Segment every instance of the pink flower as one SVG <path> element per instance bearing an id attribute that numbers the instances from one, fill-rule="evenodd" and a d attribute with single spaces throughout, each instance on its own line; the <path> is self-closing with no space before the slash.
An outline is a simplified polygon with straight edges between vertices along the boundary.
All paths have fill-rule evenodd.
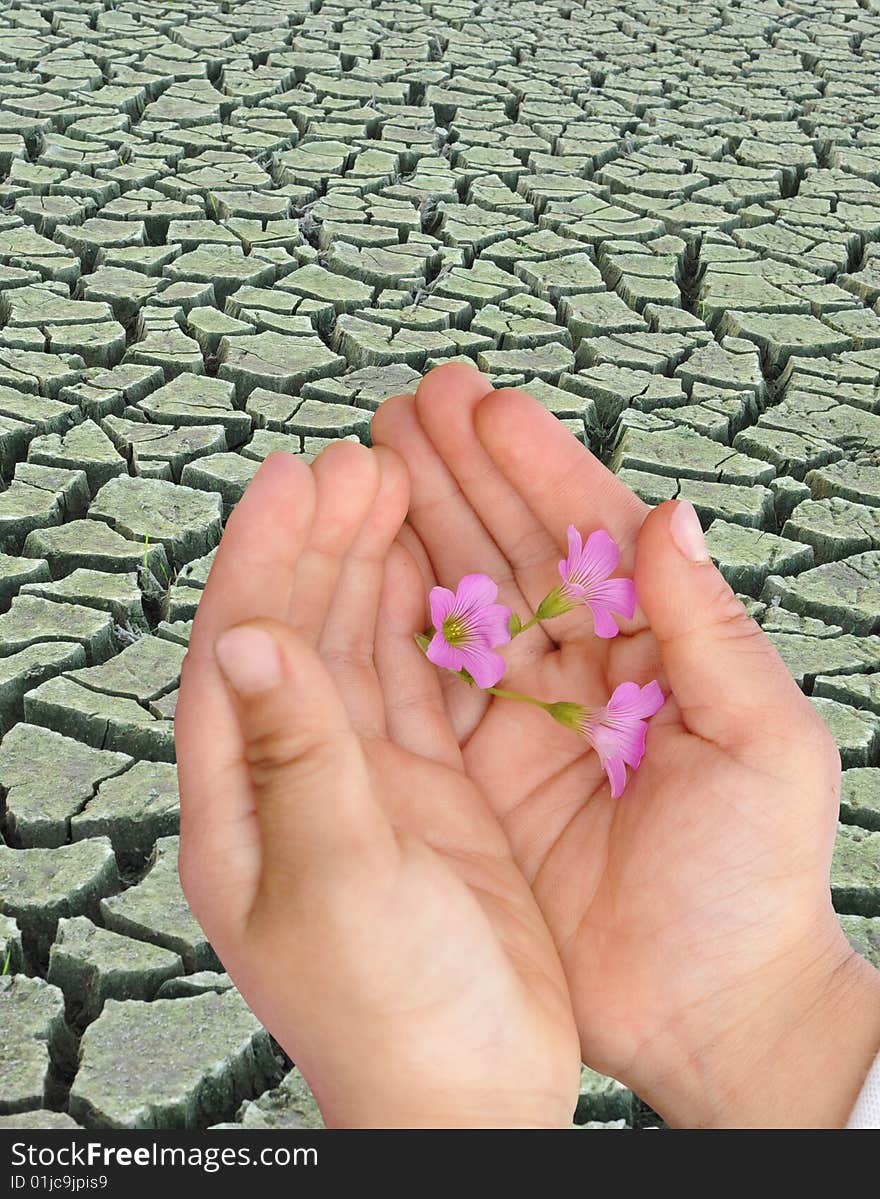
<path id="1" fill-rule="evenodd" d="M 429 597 L 432 623 L 436 631 L 426 650 L 426 657 L 436 665 L 454 671 L 466 670 L 480 688 L 494 687 L 504 674 L 505 662 L 499 654 L 491 652 L 494 647 L 510 642 L 510 608 L 494 603 L 498 590 L 493 580 L 485 574 L 471 574 L 461 578 L 455 594 L 447 588 L 433 587 Z"/>
<path id="2" fill-rule="evenodd" d="M 634 770 L 638 769 L 644 754 L 647 729 L 646 721 L 662 707 L 665 701 L 659 685 L 655 680 L 642 687 L 633 682 L 624 682 L 617 687 L 606 705 L 594 710 L 578 704 L 565 702 L 548 705 L 547 711 L 562 724 L 578 732 L 587 739 L 596 751 L 610 781 L 612 798 L 619 798 L 626 785 L 626 765 Z"/>
<path id="3" fill-rule="evenodd" d="M 569 557 L 559 562 L 559 571 L 563 581 L 561 591 L 566 599 L 581 602 L 592 610 L 596 635 L 603 638 L 612 638 L 620 631 L 611 612 L 619 613 L 630 620 L 634 615 L 636 603 L 635 586 L 631 579 L 609 577 L 618 565 L 620 554 L 617 545 L 606 531 L 598 530 L 592 533 L 584 546 L 580 532 L 571 524 L 567 530 Z"/>
<path id="4" fill-rule="evenodd" d="M 653 681 L 641 688 L 634 682 L 621 683 L 615 690 L 605 707 L 599 709 L 585 720 L 582 731 L 596 751 L 611 783 L 612 798 L 616 798 L 623 792 L 626 782 L 626 765 L 636 771 L 644 755 L 648 718 L 654 715 L 664 704 L 664 697 L 658 683 Z"/>

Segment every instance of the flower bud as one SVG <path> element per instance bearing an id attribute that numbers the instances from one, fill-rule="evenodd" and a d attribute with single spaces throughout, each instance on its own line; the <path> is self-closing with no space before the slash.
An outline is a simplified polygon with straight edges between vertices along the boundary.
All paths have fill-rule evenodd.
<path id="1" fill-rule="evenodd" d="M 593 710 L 584 705 L 569 701 L 560 701 L 546 704 L 545 710 L 558 722 L 564 726 L 578 733 L 582 733 L 585 722 Z"/>
<path id="2" fill-rule="evenodd" d="M 536 617 L 540 620 L 546 620 L 566 613 L 574 609 L 575 605 L 568 597 L 561 586 L 556 585 L 541 602 L 536 612 Z"/>

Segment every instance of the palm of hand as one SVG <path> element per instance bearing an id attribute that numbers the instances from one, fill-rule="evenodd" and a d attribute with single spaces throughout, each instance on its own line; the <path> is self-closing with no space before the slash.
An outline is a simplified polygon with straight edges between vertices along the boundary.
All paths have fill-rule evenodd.
<path id="1" fill-rule="evenodd" d="M 568 978 L 585 1061 L 650 1092 L 650 1045 L 662 1043 L 671 1057 L 687 1040 L 686 1024 L 702 1020 L 719 1035 L 743 1014 L 743 987 L 828 922 L 827 869 L 835 827 L 837 754 L 826 731 L 757 629 L 731 595 L 727 622 L 714 636 L 742 677 L 725 691 L 680 668 L 687 651 L 670 638 L 665 656 L 641 608 L 613 640 L 598 639 L 584 607 L 524 634 L 503 651 L 509 665 L 501 686 L 541 698 L 602 705 L 620 682 L 660 680 L 668 701 L 650 723 L 645 759 L 620 799 L 614 800 L 596 755 L 575 735 L 532 707 L 486 696 L 446 673 L 443 683 L 448 719 L 445 753 L 473 780 L 498 818 L 554 937 Z M 648 509 L 551 419 L 519 395 L 496 393 L 473 422 L 486 383 L 465 369 L 425 380 L 415 398 L 394 400 L 374 420 L 374 437 L 404 455 L 414 478 L 410 521 L 399 537 L 420 568 L 419 587 L 453 586 L 464 573 L 483 570 L 501 584 L 499 597 L 525 620 L 556 581 L 566 525 L 608 529 L 622 548 L 621 574 L 632 575 L 635 544 Z M 654 591 L 650 575 L 657 552 L 655 536 L 636 579 L 640 597 Z M 748 694 L 760 716 L 732 709 Z M 673 694 L 665 666 L 670 654 L 677 667 Z M 761 693 L 762 672 L 769 668 L 773 685 Z M 794 911 L 807 913 L 806 924 L 791 919 Z M 665 603 L 652 593 L 652 610 Z"/>
<path id="2" fill-rule="evenodd" d="M 598 1069 L 634 1082 L 641 1051 L 660 1036 L 679 1037 L 678 1015 L 738 981 L 785 948 L 787 902 L 777 876 L 784 858 L 798 857 L 797 838 L 803 839 L 803 875 L 788 879 L 791 900 L 815 874 L 813 826 L 798 818 L 805 798 L 686 730 L 673 695 L 650 725 L 646 757 L 621 798 L 615 800 L 595 754 L 543 715 L 494 700 L 469 735 L 463 753 L 465 771 L 477 781 L 499 818 L 557 944 L 569 982 L 585 1060 Z M 587 671 L 580 650 L 561 649 L 511 677 L 514 688 L 548 698 L 578 696 L 599 704 L 621 682 L 631 679 L 644 683 L 659 674 L 648 638 L 635 645 L 624 633 L 609 645 L 596 645 Z M 719 959 L 723 959 L 727 977 L 719 978 Z"/>
<path id="3" fill-rule="evenodd" d="M 373 1109 L 384 1122 L 486 1122 L 486 1108 L 500 1126 L 568 1122 L 577 1093 L 578 1051 L 568 989 L 553 941 L 498 824 L 471 780 L 431 754 L 421 717 L 426 704 L 441 718 L 438 679 L 412 639 L 425 603 L 410 562 L 393 544 L 408 503 L 408 475 L 396 454 L 342 444 L 332 446 L 310 470 L 284 454 L 262 469 L 227 524 L 195 621 L 182 674 L 175 724 L 181 799 L 181 878 L 191 907 L 249 1005 L 309 1077 L 329 1122 L 365 1123 L 376 1116 L 351 1103 L 364 1087 L 351 1073 L 369 1055 L 390 1066 L 388 1103 L 379 1103 L 382 1081 L 374 1083 Z M 292 710 L 281 736 L 246 738 L 211 649 L 223 629 L 267 619 L 299 670 L 311 671 L 305 709 Z M 317 728 L 315 760 L 301 753 L 302 728 Z"/>

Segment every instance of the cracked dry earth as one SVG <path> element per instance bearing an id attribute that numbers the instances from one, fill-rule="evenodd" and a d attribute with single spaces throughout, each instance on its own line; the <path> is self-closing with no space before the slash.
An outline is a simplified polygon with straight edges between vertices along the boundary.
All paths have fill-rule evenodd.
<path id="1" fill-rule="evenodd" d="M 186 906 L 176 875 L 178 804 L 172 727 L 180 663 L 222 526 L 262 459 L 276 448 L 312 457 L 330 437 L 369 439 L 372 412 L 439 362 L 472 361 L 497 384 L 524 386 L 651 504 L 679 495 L 696 504 L 713 556 L 833 731 L 845 770 L 832 894 L 849 938 L 880 965 L 880 0 L 545 0 L 243 0 L 9 0 L 0 17 L 0 959 L 0 1125 L 19 1127 L 317 1127 L 321 1117 L 303 1080 L 242 1002 Z M 574 1127 L 644 1127 L 658 1121 L 625 1087 L 585 1070 Z"/>

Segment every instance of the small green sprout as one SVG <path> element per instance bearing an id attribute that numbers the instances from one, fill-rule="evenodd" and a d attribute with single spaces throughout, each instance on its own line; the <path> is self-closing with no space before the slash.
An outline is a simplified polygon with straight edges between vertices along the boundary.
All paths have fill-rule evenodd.
<path id="1" fill-rule="evenodd" d="M 12 947 L 10 946 L 7 952 L 3 965 L 2 971 L 0 971 L 0 977 L 6 976 L 9 972 L 12 955 Z"/>
<path id="2" fill-rule="evenodd" d="M 143 570 L 146 577 L 152 574 L 148 564 L 149 536 L 147 531 L 144 538 L 144 547 Z M 171 580 L 164 564 L 159 560 L 158 565 L 164 579 L 166 587 L 170 586 Z"/>

